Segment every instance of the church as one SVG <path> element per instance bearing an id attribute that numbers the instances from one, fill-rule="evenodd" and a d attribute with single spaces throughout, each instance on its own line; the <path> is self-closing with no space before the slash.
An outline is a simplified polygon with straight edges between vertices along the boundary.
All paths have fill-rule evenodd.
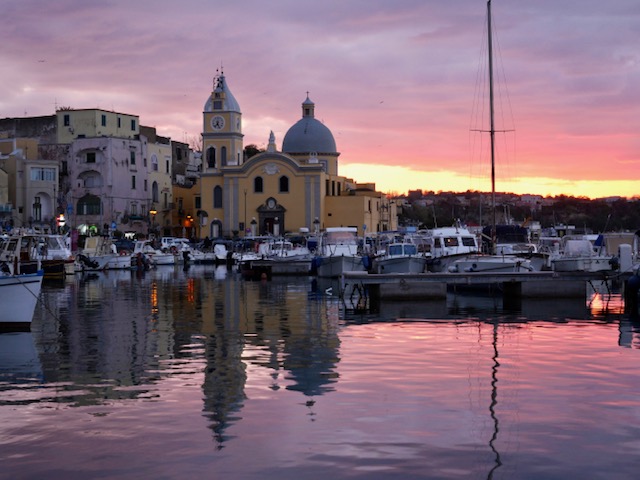
<path id="1" fill-rule="evenodd" d="M 242 128 L 242 113 L 238 102 L 229 88 L 224 74 L 220 73 L 214 78 L 213 89 L 204 106 L 203 117 L 201 178 L 199 196 L 195 200 L 200 229 L 199 238 L 208 238 L 265 235 L 282 235 L 286 233 L 317 232 L 328 227 L 345 226 L 358 227 L 359 236 L 397 229 L 396 205 L 384 193 L 375 191 L 375 183 L 360 184 L 339 174 L 339 155 L 334 137 L 329 128 L 315 118 L 315 105 L 308 95 L 302 103 L 301 119 L 288 129 L 279 151 L 272 131 L 266 150 L 245 159 Z"/>

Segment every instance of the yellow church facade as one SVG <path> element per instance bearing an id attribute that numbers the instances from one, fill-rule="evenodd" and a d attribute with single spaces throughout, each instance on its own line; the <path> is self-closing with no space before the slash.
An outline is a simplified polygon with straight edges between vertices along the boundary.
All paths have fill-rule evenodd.
<path id="1" fill-rule="evenodd" d="M 267 150 L 245 159 L 243 151 L 242 116 L 239 104 L 229 89 L 224 75 L 220 74 L 214 80 L 213 91 L 206 101 L 203 112 L 202 163 L 197 215 L 200 238 L 233 237 L 255 235 L 279 235 L 304 231 L 314 232 L 333 226 L 353 226 L 358 228 L 360 235 L 397 229 L 397 218 L 395 206 L 383 193 L 375 191 L 375 184 L 358 184 L 338 174 L 338 153 L 333 135 L 326 126 L 315 118 L 315 104 L 307 97 L 302 104 L 302 118 L 288 130 L 282 142 L 282 148 L 278 150 L 275 137 L 271 132 Z"/>

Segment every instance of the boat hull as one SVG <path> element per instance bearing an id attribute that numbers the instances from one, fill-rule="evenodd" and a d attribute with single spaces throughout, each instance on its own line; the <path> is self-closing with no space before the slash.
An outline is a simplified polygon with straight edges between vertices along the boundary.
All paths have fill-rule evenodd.
<path id="1" fill-rule="evenodd" d="M 40 293 L 42 282 L 45 274 L 42 270 L 34 274 L 28 274 L 5 276 L 0 277 L 0 323 L 3 327 L 8 326 L 17 328 L 30 325 L 33 317 L 34 312 Z"/>
<path id="2" fill-rule="evenodd" d="M 520 257 L 484 255 L 480 255 L 474 257 L 470 256 L 464 259 L 459 260 L 450 265 L 449 270 L 451 272 L 469 273 L 476 272 L 485 272 L 489 273 L 498 272 L 525 272 L 534 270 L 529 260 Z"/>
<path id="3" fill-rule="evenodd" d="M 363 257 L 359 256 L 348 256 L 333 256 L 317 257 L 317 276 L 328 278 L 336 278 L 341 277 L 343 273 L 354 271 L 367 271 L 363 262 Z"/>
<path id="4" fill-rule="evenodd" d="M 381 274 L 385 273 L 422 273 L 425 271 L 427 259 L 424 257 L 414 256 L 410 257 L 382 258 L 374 261 L 374 271 Z"/>

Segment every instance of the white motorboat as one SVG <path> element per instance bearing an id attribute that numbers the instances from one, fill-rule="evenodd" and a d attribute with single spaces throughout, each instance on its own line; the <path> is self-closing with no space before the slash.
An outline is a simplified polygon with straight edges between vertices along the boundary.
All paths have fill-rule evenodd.
<path id="1" fill-rule="evenodd" d="M 395 242 L 386 246 L 383 254 L 374 258 L 373 263 L 373 271 L 377 273 L 423 273 L 426 269 L 427 258 L 418 252 L 417 244 L 405 242 Z"/>
<path id="2" fill-rule="evenodd" d="M 611 271 L 617 268 L 617 260 L 612 255 L 601 253 L 595 249 L 594 245 L 588 238 L 578 238 L 566 236 L 562 238 L 559 254 L 551 259 L 551 263 L 553 271 L 566 272 L 596 272 Z"/>
<path id="3" fill-rule="evenodd" d="M 38 233 L 30 230 L 18 232 L 22 238 L 21 243 L 22 259 L 26 258 L 39 261 L 44 272 L 45 279 L 61 279 L 68 275 L 72 275 L 75 270 L 74 263 L 75 261 L 69 243 L 69 237 L 65 235 Z"/>
<path id="4" fill-rule="evenodd" d="M 357 228 L 353 227 L 328 227 L 323 233 L 321 237 L 319 246 L 320 252 L 313 260 L 319 277 L 334 278 L 341 277 L 343 273 L 350 271 L 366 271 L 367 267 L 365 257 L 359 253 L 359 249 L 357 233 Z"/>
<path id="5" fill-rule="evenodd" d="M 147 240 L 137 240 L 134 244 L 134 250 L 131 256 L 131 260 L 132 264 L 137 264 L 139 256 L 149 260 L 150 263 L 155 266 L 168 265 L 175 265 L 177 254 L 175 254 L 170 251 L 164 252 L 153 247 L 152 243 Z"/>
<path id="6" fill-rule="evenodd" d="M 20 258 L 21 236 L 6 236 L 1 238 L 0 247 L 0 323 L 3 328 L 21 328 L 30 325 L 39 296 L 44 275 L 44 271 L 40 268 L 34 273 L 22 273 Z M 35 266 L 40 267 L 39 263 Z"/>
<path id="7" fill-rule="evenodd" d="M 441 227 L 432 229 L 427 231 L 424 238 L 428 246 L 428 251 L 427 270 L 434 272 L 446 272 L 451 264 L 457 260 L 466 258 L 470 254 L 478 254 L 480 250 L 478 244 L 477 237 L 466 228 L 460 225 L 456 225 L 449 227 Z"/>
<path id="8" fill-rule="evenodd" d="M 76 271 L 96 271 L 122 269 L 131 269 L 131 256 L 125 252 L 119 254 L 115 245 L 109 237 L 86 237 L 84 248 L 76 256 Z"/>

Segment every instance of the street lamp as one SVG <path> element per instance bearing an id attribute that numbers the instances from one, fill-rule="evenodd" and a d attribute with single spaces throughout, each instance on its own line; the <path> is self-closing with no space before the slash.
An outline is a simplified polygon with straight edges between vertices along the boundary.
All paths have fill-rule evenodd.
<path id="1" fill-rule="evenodd" d="M 247 190 L 245 187 L 244 192 L 244 215 L 243 228 L 244 232 L 243 233 L 243 237 L 246 236 L 246 227 L 247 221 L 246 223 L 247 213 Z"/>
<path id="2" fill-rule="evenodd" d="M 149 212 L 149 213 L 151 217 L 151 222 L 150 233 L 153 233 L 155 230 L 155 225 L 154 227 L 155 221 L 155 217 L 157 213 L 157 211 L 156 210 L 152 208 Z"/>

